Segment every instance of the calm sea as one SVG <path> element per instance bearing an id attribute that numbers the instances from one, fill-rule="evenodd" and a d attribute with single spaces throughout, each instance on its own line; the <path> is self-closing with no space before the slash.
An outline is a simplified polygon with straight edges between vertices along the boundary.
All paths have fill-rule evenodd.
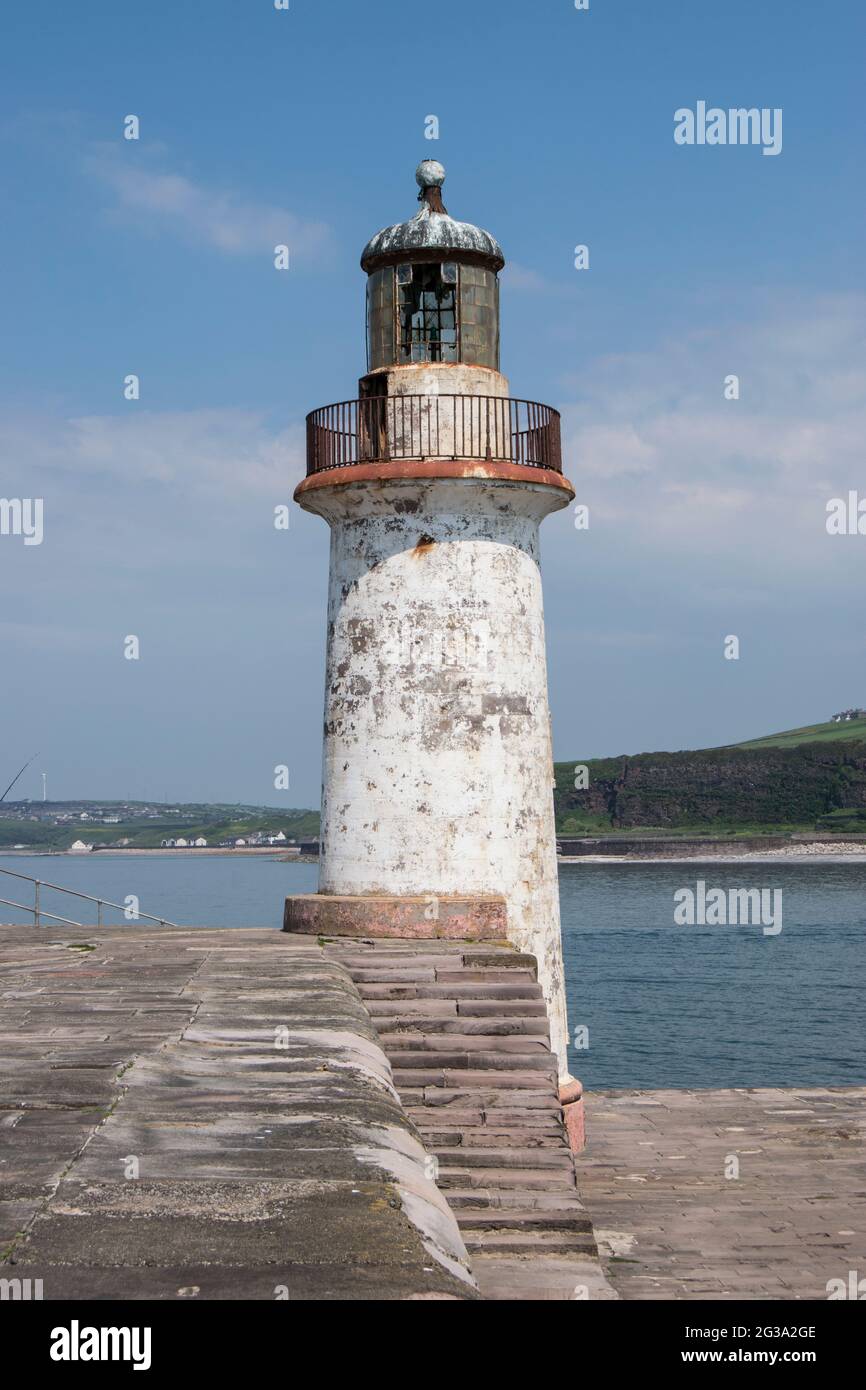
<path id="1" fill-rule="evenodd" d="M 866 1078 L 866 863 L 775 863 L 767 864 L 564 864 L 559 869 L 570 1025 L 588 1030 L 588 1046 L 572 1052 L 572 1069 L 589 1087 L 693 1087 L 862 1084 Z M 317 865 L 280 862 L 266 857 L 116 856 L 93 854 L 79 859 L 67 856 L 0 856 L 0 866 L 121 902 L 135 893 L 144 912 L 162 913 L 180 925 L 280 926 L 283 895 L 316 890 Z M 759 926 L 711 927 L 673 925 L 673 893 L 700 880 L 720 888 L 764 887 L 782 889 L 783 925 L 779 936 L 764 935 Z M 43 891 L 43 907 L 82 922 L 95 921 L 90 905 Z M 31 887 L 0 874 L 0 897 L 31 901 Z M 0 907 L 0 921 L 29 921 L 9 907 Z"/>

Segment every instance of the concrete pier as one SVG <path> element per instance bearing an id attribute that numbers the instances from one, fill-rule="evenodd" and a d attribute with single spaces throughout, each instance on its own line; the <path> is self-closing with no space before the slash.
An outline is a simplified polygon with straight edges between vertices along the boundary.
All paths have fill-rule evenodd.
<path id="1" fill-rule="evenodd" d="M 4 1055 L 0 1093 L 0 1251 L 6 1280 L 41 1280 L 43 1299 L 461 1299 L 478 1297 L 463 1242 L 449 1207 L 432 1180 L 427 1155 L 395 1092 L 389 1066 L 349 973 L 312 942 L 266 930 L 150 929 L 125 927 L 95 930 L 0 928 L 0 1032 Z"/>
<path id="2" fill-rule="evenodd" d="M 573 1155 L 561 1110 L 547 1014 L 534 959 L 501 942 L 349 940 L 324 941 L 260 929 L 153 929 L 126 926 L 96 929 L 0 927 L 0 1298 L 14 1297 L 40 1279 L 44 1299 L 629 1299 L 827 1299 L 830 1282 L 866 1277 L 866 1208 L 862 1141 L 866 1087 L 589 1093 L 587 1148 Z"/>

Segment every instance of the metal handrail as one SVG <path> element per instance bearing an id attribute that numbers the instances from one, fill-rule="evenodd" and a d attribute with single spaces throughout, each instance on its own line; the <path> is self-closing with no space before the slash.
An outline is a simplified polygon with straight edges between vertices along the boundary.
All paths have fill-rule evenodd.
<path id="1" fill-rule="evenodd" d="M 541 403 L 514 398 L 441 393 L 436 395 L 408 395 L 374 396 L 334 403 L 310 412 L 307 417 L 307 474 L 363 463 L 403 460 L 445 460 L 480 459 L 562 471 L 559 411 Z"/>
<path id="2" fill-rule="evenodd" d="M 53 920 L 59 921 L 77 927 L 82 927 L 82 924 L 48 912 L 44 909 L 40 909 L 37 914 L 36 908 L 0 897 L 0 904 L 12 906 L 26 912 L 34 913 L 35 918 L 34 925 L 40 925 L 40 918 L 45 917 L 49 917 Z"/>
<path id="3" fill-rule="evenodd" d="M 34 887 L 34 906 L 23 904 L 0 898 L 0 903 L 17 908 L 34 915 L 34 926 L 41 926 L 41 918 L 45 917 L 77 927 L 82 927 L 86 925 L 51 913 L 40 906 L 40 889 L 44 887 L 89 901 L 97 903 L 97 928 L 102 926 L 102 907 L 110 906 L 124 913 L 128 910 L 124 905 L 90 895 L 10 870 L 0 867 L 0 873 L 32 883 Z M 136 919 L 145 918 L 161 925 L 174 927 L 178 925 L 168 920 L 137 910 Z"/>

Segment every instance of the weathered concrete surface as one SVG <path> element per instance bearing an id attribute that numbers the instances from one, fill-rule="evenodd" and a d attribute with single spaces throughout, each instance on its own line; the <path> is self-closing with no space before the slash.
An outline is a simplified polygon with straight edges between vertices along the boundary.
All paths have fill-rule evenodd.
<path id="1" fill-rule="evenodd" d="M 465 477 L 332 485 L 304 495 L 301 504 L 328 519 L 331 531 L 320 876 L 319 889 L 325 895 L 451 896 L 501 893 L 508 899 L 508 940 L 536 957 L 562 1076 L 567 1076 L 565 1008 L 552 793 L 552 766 L 538 532 L 542 518 L 568 501 L 568 494 L 542 484 Z"/>
<path id="2" fill-rule="evenodd" d="M 368 937 L 394 937 L 402 939 L 424 939 L 453 938 L 465 940 L 488 939 L 504 939 L 507 933 L 507 907 L 504 897 L 486 896 L 444 898 L 359 896 L 309 894 L 288 896 L 285 903 L 283 931 L 327 936 Z"/>
<path id="3" fill-rule="evenodd" d="M 624 1299 L 826 1299 L 828 1280 L 848 1281 L 850 1270 L 866 1276 L 866 1163 L 864 1159 L 865 1088 L 791 1088 L 743 1090 L 589 1092 L 586 1097 L 588 1146 L 577 1162 L 578 1187 L 592 1219 L 609 1280 Z"/>
<path id="4" fill-rule="evenodd" d="M 349 973 L 311 941 L 263 930 L 151 929 L 130 926 L 96 930 L 0 928 L 0 1030 L 5 1058 L 0 1090 L 0 1236 L 7 1276 L 43 1278 L 45 1298 L 156 1297 L 342 1299 L 476 1296 L 452 1211 L 425 1172 L 427 1154 L 395 1095 L 390 1068 Z"/>
<path id="5" fill-rule="evenodd" d="M 362 378 L 358 386 L 363 396 L 374 387 L 378 400 L 379 429 L 373 434 L 362 435 L 358 458 L 372 463 L 385 459 L 412 459 L 422 452 L 424 456 L 446 459 L 509 459 L 513 454 L 511 410 L 508 403 L 509 385 L 507 378 L 493 369 L 456 363 L 423 363 L 390 367 Z"/>
<path id="6" fill-rule="evenodd" d="M 377 382 L 375 394 L 390 396 L 411 395 L 425 396 L 454 395 L 507 398 L 510 390 L 508 378 L 495 369 L 483 366 L 444 362 L 424 362 L 389 366 L 370 373 L 361 379 L 361 386 L 370 391 L 370 383 Z M 452 449 L 451 456 L 460 456 L 461 451 Z M 467 404 L 467 420 L 470 412 Z"/>

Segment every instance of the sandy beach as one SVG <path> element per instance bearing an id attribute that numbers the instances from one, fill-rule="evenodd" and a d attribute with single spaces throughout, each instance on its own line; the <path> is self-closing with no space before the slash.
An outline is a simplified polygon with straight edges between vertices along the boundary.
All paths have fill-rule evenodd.
<path id="1" fill-rule="evenodd" d="M 793 844 L 782 848 L 753 851 L 714 853 L 708 848 L 707 853 L 594 855 L 560 856 L 558 862 L 570 864 L 601 863 L 615 864 L 630 863 L 718 863 L 725 864 L 741 862 L 761 863 L 782 860 L 791 863 L 810 863 L 817 859 L 829 863 L 842 863 L 853 859 L 866 860 L 866 844 L 854 842 L 817 842 L 810 844 Z"/>

